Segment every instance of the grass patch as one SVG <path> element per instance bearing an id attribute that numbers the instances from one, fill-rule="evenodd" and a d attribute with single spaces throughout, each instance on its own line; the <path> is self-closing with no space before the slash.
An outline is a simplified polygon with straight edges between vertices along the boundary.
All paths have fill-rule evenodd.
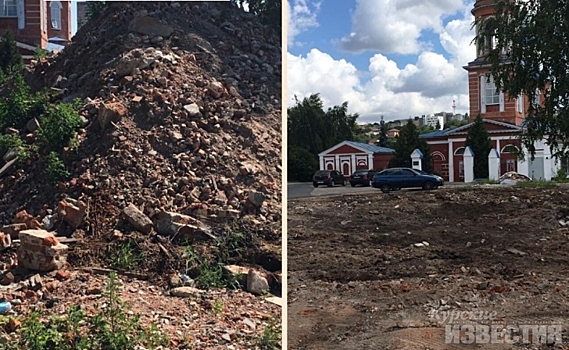
<path id="1" fill-rule="evenodd" d="M 183 257 L 186 262 L 186 273 L 195 280 L 198 287 L 203 288 L 217 287 L 234 289 L 239 287 L 239 283 L 234 276 L 230 276 L 224 273 L 223 266 L 229 263 L 230 259 L 239 259 L 247 244 L 247 240 L 245 235 L 232 226 L 227 226 L 223 233 L 215 240 L 213 247 L 208 248 L 210 255 L 200 254 L 191 244 L 184 247 Z"/>
<path id="2" fill-rule="evenodd" d="M 281 348 L 282 327 L 279 319 L 271 318 L 263 332 L 258 339 L 257 343 L 260 348 L 264 350 L 276 350 Z"/>
<path id="3" fill-rule="evenodd" d="M 144 255 L 137 246 L 135 242 L 129 241 L 125 241 L 114 245 L 110 245 L 108 249 L 109 255 L 110 264 L 112 267 L 124 270 L 130 270 L 136 268 L 144 259 Z"/>
<path id="4" fill-rule="evenodd" d="M 153 349 L 169 345 L 169 339 L 158 332 L 157 327 L 153 324 L 148 327 L 141 326 L 139 315 L 129 315 L 130 306 L 122 302 L 119 296 L 121 284 L 117 279 L 115 274 L 111 272 L 104 295 L 104 307 L 96 306 L 97 312 L 92 316 L 88 315 L 80 306 L 71 306 L 64 315 L 47 318 L 42 316 L 41 310 L 35 310 L 22 321 L 22 325 L 17 332 L 19 337 L 4 345 L 3 349 L 12 350 L 20 349 L 41 350 L 81 350 L 86 349 L 103 350 L 121 350 L 142 348 Z"/>
<path id="5" fill-rule="evenodd" d="M 489 185 L 500 184 L 500 182 L 496 180 L 493 180 L 485 179 L 476 182 L 477 185 Z"/>
<path id="6" fill-rule="evenodd" d="M 526 188 L 546 188 L 544 189 L 550 188 L 554 188 L 558 186 L 556 182 L 541 180 L 534 180 L 532 181 L 523 182 L 521 181 L 516 183 L 515 187 Z"/>

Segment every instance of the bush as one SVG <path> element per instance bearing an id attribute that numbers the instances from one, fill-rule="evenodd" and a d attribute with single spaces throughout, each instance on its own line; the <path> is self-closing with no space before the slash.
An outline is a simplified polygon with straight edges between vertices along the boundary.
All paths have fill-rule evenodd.
<path id="1" fill-rule="evenodd" d="M 170 343 L 166 337 L 159 334 L 155 325 L 146 328 L 141 326 L 139 315 L 129 315 L 129 305 L 122 302 L 119 296 L 120 284 L 114 272 L 110 274 L 105 294 L 105 307 L 96 307 L 97 311 L 94 316 L 89 316 L 78 306 L 73 306 L 69 308 L 66 315 L 52 317 L 48 319 L 42 318 L 40 310 L 35 310 L 22 322 L 22 326 L 18 331 L 20 338 L 4 345 L 3 349 L 12 350 L 20 349 L 79 350 L 87 349 L 100 350 L 127 350 L 139 348 L 155 349 L 161 346 L 166 346 Z"/>
<path id="2" fill-rule="evenodd" d="M 562 167 L 558 169 L 558 170 L 555 177 L 553 179 L 554 181 L 561 182 L 568 182 L 567 174 L 566 170 Z"/>
<path id="3" fill-rule="evenodd" d="M 10 82 L 9 97 L 4 99 L 0 99 L 0 129 L 4 129 L 8 127 L 22 128 L 30 119 L 38 117 L 43 112 L 45 107 L 48 103 L 48 95 L 41 93 L 32 94 L 24 79 L 21 75 L 16 75 Z"/>
<path id="4" fill-rule="evenodd" d="M 55 185 L 60 181 L 66 179 L 70 175 L 66 168 L 64 163 L 55 152 L 50 152 L 46 159 L 45 164 L 45 174 L 46 178 L 50 184 Z"/>
<path id="5" fill-rule="evenodd" d="M 7 152 L 12 149 L 16 149 L 17 155 L 20 161 L 24 161 L 28 159 L 38 151 L 35 147 L 27 145 L 21 138 L 18 134 L 7 134 L 5 135 L 0 135 L 0 156 L 3 156 Z"/>
<path id="6" fill-rule="evenodd" d="M 319 163 L 317 157 L 305 149 L 297 146 L 288 147 L 287 158 L 287 176 L 289 181 L 295 181 L 308 182 L 312 180 L 312 177 L 315 171 L 319 170 Z"/>
<path id="7" fill-rule="evenodd" d="M 79 114 L 79 102 L 77 101 L 72 104 L 62 104 L 48 106 L 43 114 L 40 116 L 39 121 L 40 126 L 38 130 L 38 136 L 46 148 L 50 151 L 54 151 L 59 152 L 65 147 L 69 145 L 75 131 L 79 127 L 81 122 L 81 118 Z"/>

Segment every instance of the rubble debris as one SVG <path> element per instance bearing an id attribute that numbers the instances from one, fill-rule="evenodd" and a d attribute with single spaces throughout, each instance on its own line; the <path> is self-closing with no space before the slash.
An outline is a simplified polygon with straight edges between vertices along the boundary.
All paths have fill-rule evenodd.
<path id="1" fill-rule="evenodd" d="M 527 253 L 514 248 L 507 248 L 507 251 L 512 254 L 516 255 L 523 256 L 527 255 Z"/>
<path id="2" fill-rule="evenodd" d="M 153 227 L 153 221 L 141 211 L 132 203 L 123 209 L 123 215 L 130 224 L 136 229 L 141 232 L 146 234 L 150 233 Z"/>
<path id="3" fill-rule="evenodd" d="M 81 225 L 86 214 L 87 206 L 84 202 L 80 200 L 76 200 L 68 197 L 58 203 L 58 213 L 72 228 L 77 228 Z"/>
<path id="4" fill-rule="evenodd" d="M 247 276 L 247 291 L 248 291 L 254 294 L 260 295 L 269 292 L 270 288 L 267 278 L 260 272 L 253 269 L 249 269 Z"/>
<path id="5" fill-rule="evenodd" d="M 192 287 L 183 286 L 181 287 L 177 287 L 170 290 L 170 295 L 178 297 L 186 298 L 195 297 L 201 295 L 203 292 L 199 289 Z"/>
<path id="6" fill-rule="evenodd" d="M 11 247 L 12 243 L 11 236 L 10 234 L 0 232 L 0 251 L 2 251 L 10 247 Z"/>
<path id="7" fill-rule="evenodd" d="M 30 214 L 27 213 L 26 210 L 22 210 L 18 212 L 17 212 L 14 219 L 14 223 L 17 224 L 24 224 L 26 228 L 30 229 L 34 229 L 41 228 L 41 224 L 35 217 Z"/>
<path id="8" fill-rule="evenodd" d="M 59 244 L 68 244 L 60 235 L 78 241 L 67 257 L 70 263 L 42 276 L 41 290 L 16 290 L 28 282 L 26 249 L 10 249 L 1 257 L 16 279 L 0 291 L 10 293 L 16 309 L 26 310 L 35 302 L 41 303 L 46 314 L 59 312 L 63 306 L 98 302 L 108 270 L 74 271 L 89 266 L 109 266 L 104 252 L 107 246 L 122 244 L 108 239 L 124 237 L 135 242 L 145 257 L 131 274 L 119 273 L 125 284 L 136 285 L 143 277 L 151 281 L 124 290 L 143 314 L 149 310 L 146 301 L 150 300 L 155 316 L 170 321 L 171 339 L 182 338 L 175 333 L 181 328 L 203 347 L 217 347 L 221 337 L 212 338 L 198 325 L 215 318 L 206 305 L 215 298 L 230 306 L 224 312 L 236 314 L 226 317 L 216 317 L 217 325 L 226 329 L 236 329 L 243 313 L 256 322 L 260 333 L 269 314 L 278 315 L 278 309 L 249 293 L 202 291 L 190 307 L 191 312 L 183 311 L 189 301 L 166 297 L 160 286 L 176 271 L 185 271 L 180 254 L 184 250 L 172 240 L 186 236 L 207 239 L 194 245 L 206 251 L 216 233 L 233 224 L 251 240 L 246 253 L 234 263 L 280 267 L 280 257 L 278 253 L 264 254 L 267 246 L 278 246 L 282 237 L 281 158 L 282 62 L 281 36 L 250 14 L 227 2 L 170 3 L 126 2 L 110 4 L 106 14 L 85 24 L 62 52 L 35 61 L 22 72 L 33 91 L 53 86 L 59 94 L 53 99 L 70 102 L 77 97 L 81 100 L 81 126 L 76 129 L 76 149 L 65 149 L 58 154 L 70 176 L 48 191 L 40 159 L 6 165 L 0 185 L 0 230 L 17 240 L 21 233 L 31 229 L 56 231 Z M 163 212 L 184 214 L 167 216 L 173 223 L 158 235 L 128 232 L 121 219 L 128 217 L 122 210 L 132 204 L 158 226 Z M 5 132 L 23 135 L 26 142 L 38 147 L 37 137 L 22 125 Z M 238 348 L 251 347 L 248 329 L 243 341 L 231 335 L 232 345 Z M 29 214 L 28 220 L 15 226 L 14 215 L 24 207 Z M 192 280 L 180 276 L 179 287 L 192 287 Z M 142 232 L 148 229 L 148 220 L 142 219 Z M 249 199 L 251 189 L 263 195 L 259 196 Z M 64 272 L 73 267 L 72 278 Z M 143 292 L 145 303 L 138 302 Z"/>
<path id="9" fill-rule="evenodd" d="M 240 286 L 245 287 L 247 286 L 247 276 L 250 268 L 234 265 L 227 265 L 223 267 L 224 273 L 225 273 L 233 278 L 238 282 Z"/>
<path id="10" fill-rule="evenodd" d="M 155 231 L 162 235 L 176 237 L 182 240 L 208 239 L 215 238 L 213 235 L 210 227 L 201 221 L 190 216 L 171 212 L 159 212 L 153 218 Z"/>
<path id="11" fill-rule="evenodd" d="M 0 314 L 3 314 L 1 315 L 8 313 L 12 308 L 12 307 L 11 303 L 5 300 L 1 300 L 3 301 L 0 301 Z"/>
<path id="12" fill-rule="evenodd" d="M 6 225 L 0 228 L 0 232 L 6 234 L 10 236 L 12 240 L 17 239 L 18 239 L 20 231 L 28 229 L 28 226 L 24 223 L 18 223 L 14 224 Z"/>
<path id="13" fill-rule="evenodd" d="M 60 243 L 53 233 L 43 230 L 24 230 L 19 233 L 20 245 L 17 252 L 18 265 L 30 270 L 41 271 L 49 271 L 63 268 L 67 261 L 67 256 L 68 246 Z"/>
<path id="14" fill-rule="evenodd" d="M 527 175 L 520 174 L 514 171 L 510 171 L 502 175 L 498 178 L 498 182 L 503 185 L 514 185 L 518 182 L 524 182 L 531 181 L 531 177 L 530 179 Z"/>

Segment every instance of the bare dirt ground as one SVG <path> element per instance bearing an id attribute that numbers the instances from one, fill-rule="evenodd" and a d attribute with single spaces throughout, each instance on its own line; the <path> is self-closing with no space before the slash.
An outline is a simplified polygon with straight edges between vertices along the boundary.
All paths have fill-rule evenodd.
<path id="1" fill-rule="evenodd" d="M 569 194 L 566 189 L 528 189 L 479 186 L 475 188 L 445 189 L 430 192 L 412 191 L 301 199 L 288 201 L 288 349 L 568 349 L 569 282 L 569 226 L 565 221 L 569 213 Z M 470 340 L 464 332 L 468 325 L 492 325 L 508 339 L 517 339 L 518 343 L 508 344 L 498 334 L 495 341 L 480 339 L 472 344 L 464 344 Z M 542 339 L 530 330 L 524 337 L 523 325 L 561 325 L 562 338 Z M 460 343 L 448 343 L 446 326 L 454 327 Z M 513 326 L 513 333 L 502 330 L 507 325 Z"/>

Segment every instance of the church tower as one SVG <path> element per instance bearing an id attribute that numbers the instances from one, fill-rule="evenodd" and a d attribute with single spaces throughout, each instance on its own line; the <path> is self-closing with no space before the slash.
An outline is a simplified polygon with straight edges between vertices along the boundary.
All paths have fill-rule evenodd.
<path id="1" fill-rule="evenodd" d="M 514 97 L 508 96 L 501 92 L 497 91 L 492 77 L 490 73 L 490 65 L 485 63 L 485 57 L 496 43 L 496 39 L 491 35 L 491 30 L 477 25 L 476 27 L 477 37 L 479 32 L 483 30 L 489 33 L 483 42 L 478 42 L 476 49 L 476 59 L 463 68 L 468 71 L 469 95 L 469 99 L 470 109 L 469 114 L 471 122 L 480 114 L 483 119 L 505 122 L 516 125 L 520 125 L 524 122 L 526 106 L 528 102 L 526 97 L 520 96 Z M 477 0 L 472 11 L 475 21 L 493 16 L 495 12 L 494 4 L 494 0 Z"/>

